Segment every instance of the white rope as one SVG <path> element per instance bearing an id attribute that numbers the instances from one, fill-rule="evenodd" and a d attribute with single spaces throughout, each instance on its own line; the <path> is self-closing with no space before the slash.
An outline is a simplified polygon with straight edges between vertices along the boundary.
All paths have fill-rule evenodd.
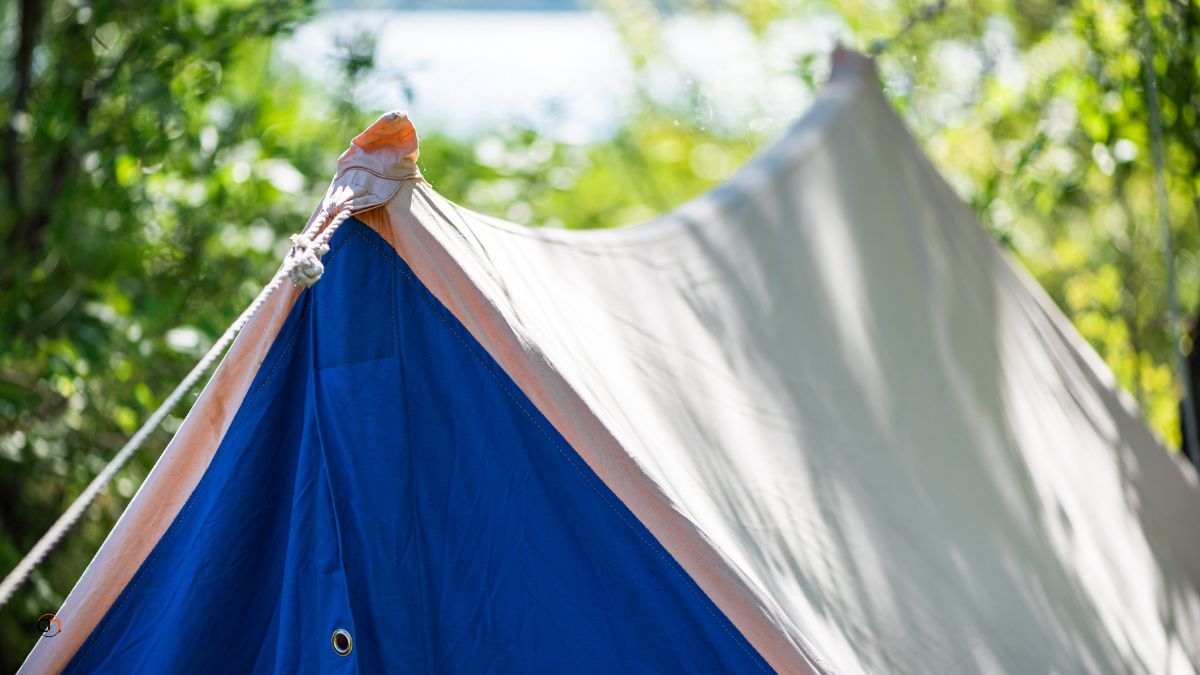
<path id="1" fill-rule="evenodd" d="M 242 329 L 248 324 L 276 290 L 290 277 L 298 286 L 307 288 L 319 280 L 324 268 L 319 259 L 328 249 L 328 243 L 337 230 L 351 215 L 351 191 L 343 186 L 326 196 L 313 227 L 319 231 L 313 238 L 301 233 L 305 246 L 292 249 L 281 267 L 253 301 L 225 331 L 187 375 L 109 462 L 10 573 L 0 583 L 0 607 L 4 606 L 37 566 L 79 519 L 88 507 L 167 415 L 213 365 Z M 329 214 L 332 209 L 335 215 L 330 219 Z"/>

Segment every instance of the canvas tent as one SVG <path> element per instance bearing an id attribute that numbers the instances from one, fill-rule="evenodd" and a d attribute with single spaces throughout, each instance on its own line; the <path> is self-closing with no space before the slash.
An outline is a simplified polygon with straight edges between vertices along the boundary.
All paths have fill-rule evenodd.
<path id="1" fill-rule="evenodd" d="M 404 114 L 388 114 L 357 138 L 340 160 L 334 184 L 353 189 L 355 216 L 333 237 L 322 280 L 309 290 L 282 287 L 240 336 L 145 483 L 61 609 L 62 634 L 35 647 L 24 672 L 485 672 L 1194 673 L 1200 668 L 1200 490 L 1195 472 L 1162 449 L 1097 357 L 1033 281 L 1003 254 L 925 159 L 882 95 L 869 59 L 840 50 L 831 79 L 808 114 L 720 188 L 640 227 L 590 232 L 528 229 L 468 211 L 439 196 L 417 171 L 417 134 Z"/>

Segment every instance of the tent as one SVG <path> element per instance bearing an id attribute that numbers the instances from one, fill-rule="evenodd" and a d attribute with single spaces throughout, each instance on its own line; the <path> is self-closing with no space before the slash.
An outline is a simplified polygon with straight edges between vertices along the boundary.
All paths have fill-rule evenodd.
<path id="1" fill-rule="evenodd" d="M 869 59 L 839 50 L 831 78 L 808 114 L 722 186 L 645 225 L 609 231 L 532 230 L 468 211 L 438 195 L 419 175 L 417 133 L 404 113 L 384 115 L 341 156 L 333 187 L 353 190 L 353 215 L 332 238 L 319 284 L 275 291 L 228 353 L 164 454 L 60 610 L 62 633 L 32 650 L 23 672 L 435 672 L 1193 673 L 1200 669 L 1200 491 L 1196 473 L 1162 448 L 1096 355 L 1035 283 L 1001 251 L 933 169 L 883 97 Z"/>

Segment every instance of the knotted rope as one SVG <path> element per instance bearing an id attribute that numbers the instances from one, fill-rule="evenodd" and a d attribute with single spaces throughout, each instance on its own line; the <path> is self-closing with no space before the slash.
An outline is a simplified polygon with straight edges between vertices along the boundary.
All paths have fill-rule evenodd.
<path id="1" fill-rule="evenodd" d="M 285 264 L 292 263 L 287 275 L 296 286 L 307 288 L 318 282 L 324 271 L 324 267 L 320 259 L 329 251 L 328 243 L 339 228 L 351 215 L 350 197 L 351 193 L 350 189 L 343 186 L 336 190 L 323 201 L 322 208 L 313 224 L 317 231 L 314 237 L 306 231 L 291 236 L 293 247 Z M 331 208 L 333 212 L 332 218 L 330 214 Z"/>

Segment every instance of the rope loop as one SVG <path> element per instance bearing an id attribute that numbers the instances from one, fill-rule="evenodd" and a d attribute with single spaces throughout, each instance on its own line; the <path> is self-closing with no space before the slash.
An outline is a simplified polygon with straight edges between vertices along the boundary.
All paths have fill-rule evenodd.
<path id="1" fill-rule="evenodd" d="M 328 244 L 336 230 L 351 216 L 352 202 L 352 192 L 347 186 L 340 186 L 331 190 L 323 199 L 321 209 L 311 227 L 290 237 L 293 247 L 285 264 L 288 276 L 292 283 L 301 288 L 308 288 L 315 284 L 323 275 L 324 269 L 321 259 L 329 250 Z M 309 234 L 309 229 L 317 230 L 313 234 Z"/>
<path id="2" fill-rule="evenodd" d="M 314 242 L 307 234 L 299 233 L 291 236 L 293 247 L 291 255 L 294 265 L 288 274 L 290 279 L 297 287 L 308 288 L 317 282 L 325 271 L 320 259 L 329 250 L 328 246 Z"/>

